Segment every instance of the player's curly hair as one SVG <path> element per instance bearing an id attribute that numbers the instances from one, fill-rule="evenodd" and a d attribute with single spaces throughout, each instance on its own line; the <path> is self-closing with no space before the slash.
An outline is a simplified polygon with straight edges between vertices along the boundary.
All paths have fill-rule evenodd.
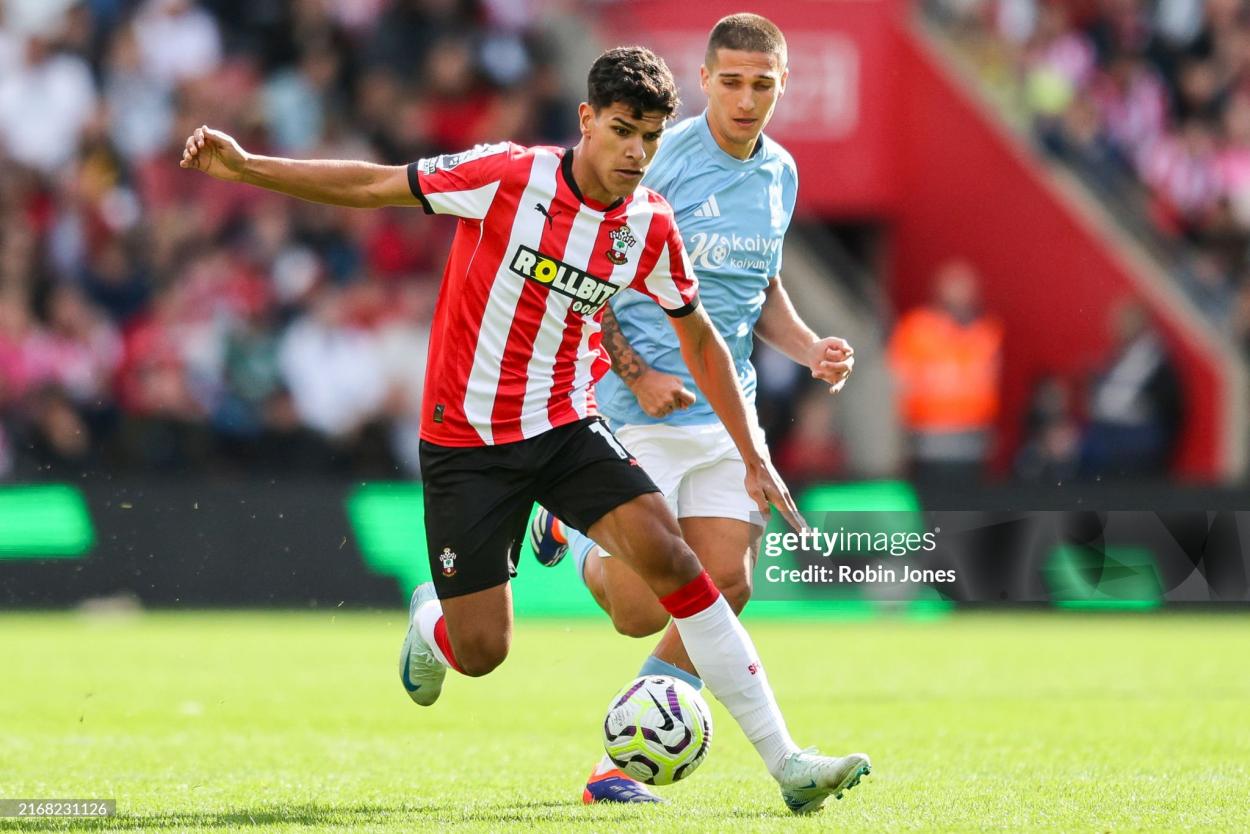
<path id="1" fill-rule="evenodd" d="M 631 46 L 613 48 L 601 54 L 592 65 L 588 77 L 588 102 L 597 112 L 618 102 L 632 108 L 634 118 L 642 118 L 644 113 L 662 112 L 667 118 L 674 115 L 680 105 L 676 84 L 671 72 L 663 59 L 644 47 Z"/>

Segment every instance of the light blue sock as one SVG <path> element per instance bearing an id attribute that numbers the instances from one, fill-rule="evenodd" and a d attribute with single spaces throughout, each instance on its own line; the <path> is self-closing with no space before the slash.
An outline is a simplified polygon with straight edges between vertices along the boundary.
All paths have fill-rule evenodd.
<path id="1" fill-rule="evenodd" d="M 682 680 L 697 690 L 701 690 L 703 686 L 702 680 L 696 676 L 674 665 L 660 659 L 652 655 L 645 660 L 639 671 L 639 676 L 664 675 Z"/>
<path id="2" fill-rule="evenodd" d="M 591 551 L 598 545 L 586 535 L 566 525 L 565 534 L 570 552 L 573 557 L 579 579 L 585 582 L 584 573 L 585 563 Z"/>

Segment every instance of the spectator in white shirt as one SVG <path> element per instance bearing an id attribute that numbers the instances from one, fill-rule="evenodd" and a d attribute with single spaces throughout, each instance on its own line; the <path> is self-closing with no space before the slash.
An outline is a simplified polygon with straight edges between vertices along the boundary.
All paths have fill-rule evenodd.
<path id="1" fill-rule="evenodd" d="M 27 36 L 19 66 L 13 71 L 0 74 L 0 147 L 17 162 L 48 174 L 71 162 L 76 153 L 82 132 L 94 115 L 97 103 L 95 86 L 88 66 L 82 59 L 72 55 L 52 53 L 48 40 L 41 33 Z"/>
<path id="2" fill-rule="evenodd" d="M 349 323 L 342 293 L 333 289 L 325 289 L 315 303 L 312 311 L 294 322 L 284 336 L 279 348 L 279 365 L 302 423 L 331 438 L 347 439 L 380 413 L 388 392 L 376 334 Z"/>
<path id="3" fill-rule="evenodd" d="M 216 68 L 220 62 L 222 53 L 221 36 L 217 22 L 212 16 L 190 0 L 149 0 L 135 22 L 135 30 L 145 69 L 156 80 L 171 87 L 181 82 L 202 77 Z"/>

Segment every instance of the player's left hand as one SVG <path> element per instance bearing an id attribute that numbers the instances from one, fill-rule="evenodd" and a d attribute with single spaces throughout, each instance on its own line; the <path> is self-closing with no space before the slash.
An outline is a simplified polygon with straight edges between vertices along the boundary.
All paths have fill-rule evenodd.
<path id="1" fill-rule="evenodd" d="M 807 523 L 799 511 L 786 485 L 765 453 L 757 461 L 747 464 L 747 473 L 744 483 L 749 496 L 755 501 L 762 515 L 766 518 L 770 515 L 769 505 L 775 506 L 789 525 L 795 530 L 800 531 L 808 528 Z"/>
<path id="2" fill-rule="evenodd" d="M 695 395 L 686 388 L 681 378 L 652 369 L 648 369 L 637 379 L 630 384 L 631 389 L 645 413 L 652 418 L 661 419 L 676 411 L 688 408 L 696 401 Z"/>
<path id="3" fill-rule="evenodd" d="M 846 340 L 836 337 L 827 337 L 813 343 L 809 349 L 807 363 L 813 378 L 818 379 L 830 385 L 830 393 L 836 393 L 842 389 L 853 370 L 854 364 L 854 351 Z"/>

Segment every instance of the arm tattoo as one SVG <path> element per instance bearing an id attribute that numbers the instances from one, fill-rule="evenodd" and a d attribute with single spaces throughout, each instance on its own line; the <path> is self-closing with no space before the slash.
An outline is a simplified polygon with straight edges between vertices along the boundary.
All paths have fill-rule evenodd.
<path id="1" fill-rule="evenodd" d="M 602 341 L 612 361 L 613 369 L 627 385 L 631 385 L 651 368 L 634 350 L 624 335 L 610 307 L 605 307 L 602 319 Z"/>

